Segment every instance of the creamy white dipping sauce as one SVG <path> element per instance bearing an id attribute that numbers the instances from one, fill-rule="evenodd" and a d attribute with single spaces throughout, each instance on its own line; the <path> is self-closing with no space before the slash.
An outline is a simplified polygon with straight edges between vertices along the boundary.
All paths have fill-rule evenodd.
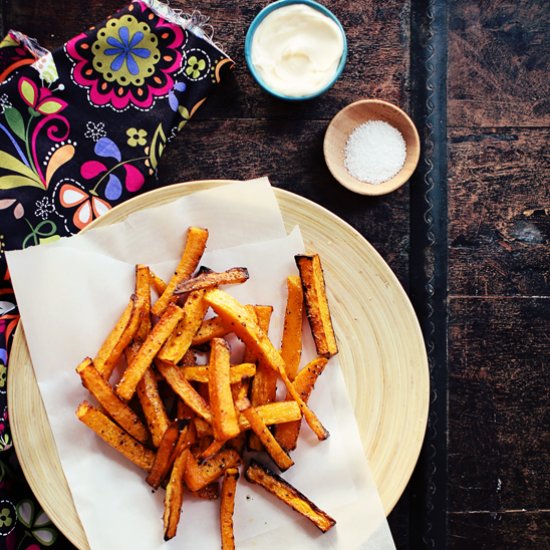
<path id="1" fill-rule="evenodd" d="M 277 9 L 267 15 L 260 23 L 254 33 L 251 50 L 251 61 L 266 85 L 279 94 L 295 97 L 306 96 L 317 93 L 327 86 L 333 79 L 344 51 L 344 40 L 341 29 L 334 21 L 317 10 L 305 4 L 292 4 Z"/>

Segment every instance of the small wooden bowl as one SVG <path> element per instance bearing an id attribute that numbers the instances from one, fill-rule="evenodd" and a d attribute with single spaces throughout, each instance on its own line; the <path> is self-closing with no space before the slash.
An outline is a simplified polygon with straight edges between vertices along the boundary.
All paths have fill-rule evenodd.
<path id="1" fill-rule="evenodd" d="M 355 102 L 342 109 L 332 120 L 327 129 L 324 140 L 324 155 L 327 166 L 336 180 L 348 189 L 358 194 L 375 196 L 382 195 L 392 192 L 407 182 L 413 173 L 418 163 L 420 155 L 420 141 L 417 129 L 408 115 L 402 110 L 396 106 L 383 100 L 368 99 Z M 372 120 L 378 120 L 387 122 L 401 132 L 406 144 L 406 157 L 403 167 L 394 177 L 380 184 L 367 183 L 353 177 L 345 167 L 345 146 L 350 135 L 359 125 Z"/>

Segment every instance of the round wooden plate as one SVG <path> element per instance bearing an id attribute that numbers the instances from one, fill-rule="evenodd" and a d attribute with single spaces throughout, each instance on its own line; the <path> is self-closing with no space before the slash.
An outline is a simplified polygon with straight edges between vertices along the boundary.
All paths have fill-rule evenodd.
<path id="1" fill-rule="evenodd" d="M 378 253 L 357 231 L 329 211 L 310 201 L 284 190 L 275 189 L 287 230 L 300 224 L 307 250 L 321 253 L 334 325 L 339 343 L 339 360 L 355 412 L 363 444 L 386 514 L 390 512 L 404 490 L 417 460 L 426 428 L 429 396 L 429 383 L 427 357 L 419 325 L 409 299 L 393 273 Z M 45 511 L 72 543 L 81 550 L 89 547 L 62 470 L 31 362 L 21 324 L 16 331 L 10 358 L 8 389 L 8 402 L 11 428 L 16 450 L 26 478 Z M 115 208 L 88 227 L 98 227 L 121 221 L 133 212 L 168 202 L 190 193 L 230 182 L 225 180 L 207 180 L 173 185 L 138 196 Z"/>

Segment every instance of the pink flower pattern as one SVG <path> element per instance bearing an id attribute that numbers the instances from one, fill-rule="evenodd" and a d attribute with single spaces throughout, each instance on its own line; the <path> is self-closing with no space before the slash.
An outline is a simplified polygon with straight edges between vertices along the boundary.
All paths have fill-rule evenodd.
<path id="1" fill-rule="evenodd" d="M 182 68 L 182 48 L 187 38 L 186 31 L 179 27 L 151 14 L 143 3 L 135 2 L 130 5 L 125 13 L 109 19 L 94 32 L 81 33 L 67 42 L 65 49 L 68 56 L 73 62 L 72 77 L 75 83 L 88 91 L 89 99 L 92 104 L 100 106 L 108 105 L 116 110 L 122 110 L 131 105 L 145 110 L 152 109 L 156 98 L 167 96 L 174 86 L 175 82 L 174 77 Z"/>

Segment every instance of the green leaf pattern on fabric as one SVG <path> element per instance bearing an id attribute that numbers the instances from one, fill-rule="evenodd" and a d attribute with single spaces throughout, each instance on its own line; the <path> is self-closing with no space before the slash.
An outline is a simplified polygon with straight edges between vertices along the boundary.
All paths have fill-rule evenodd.
<path id="1" fill-rule="evenodd" d="M 18 137 L 22 140 L 26 139 L 25 138 L 25 127 L 22 115 L 16 108 L 10 107 L 5 110 L 4 114 L 7 122 L 10 128 L 14 133 Z"/>

